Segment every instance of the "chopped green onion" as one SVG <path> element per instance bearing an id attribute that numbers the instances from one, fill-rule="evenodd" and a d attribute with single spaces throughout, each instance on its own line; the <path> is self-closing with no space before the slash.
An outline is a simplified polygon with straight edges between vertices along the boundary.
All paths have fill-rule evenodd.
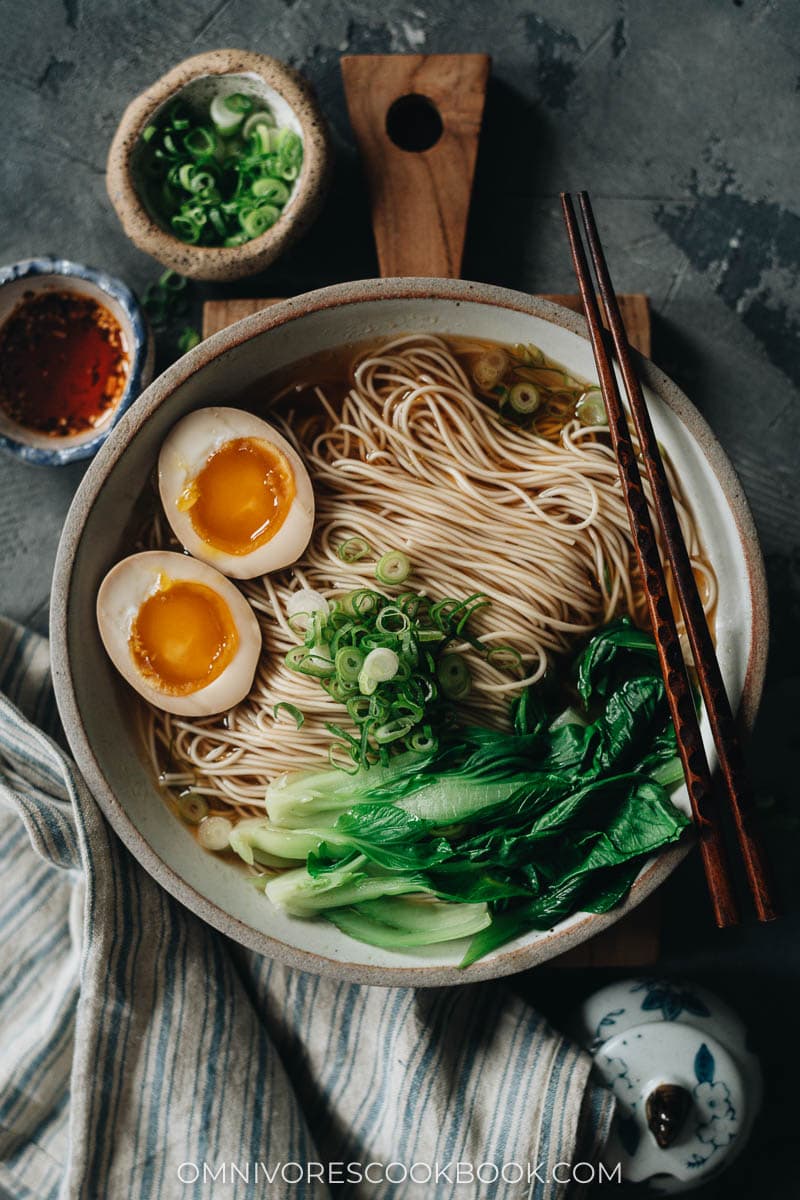
<path id="1" fill-rule="evenodd" d="M 170 223 L 173 230 L 181 240 L 190 244 L 195 244 L 199 241 L 202 227 L 199 223 L 181 215 L 177 215 L 172 218 Z"/>
<path id="2" fill-rule="evenodd" d="M 378 593 L 365 589 L 358 589 L 342 597 L 341 602 L 344 611 L 354 616 L 367 616 L 376 610 L 382 601 L 382 597 Z"/>
<path id="3" fill-rule="evenodd" d="M 189 161 L 178 166 L 176 172 L 171 172 L 170 181 L 178 184 L 188 191 L 192 191 L 192 181 L 197 171 L 196 163 Z"/>
<path id="4" fill-rule="evenodd" d="M 269 156 L 276 148 L 273 138 L 277 131 L 263 123 L 259 123 L 253 129 L 250 135 L 249 140 L 253 153 L 259 156 Z"/>
<path id="5" fill-rule="evenodd" d="M 447 698 L 457 700 L 465 698 L 471 690 L 472 678 L 468 667 L 462 656 L 454 651 L 441 656 L 437 665 L 437 678 L 444 694 Z"/>
<path id="6" fill-rule="evenodd" d="M 362 668 L 358 678 L 358 686 L 359 690 L 363 696 L 371 696 L 377 689 L 379 682 L 374 676 L 370 675 Z"/>
<path id="7" fill-rule="evenodd" d="M 487 654 L 487 662 L 491 665 L 502 670 L 509 669 L 519 669 L 522 665 L 522 657 L 519 651 L 509 646 L 497 646 L 489 650 Z"/>
<path id="8" fill-rule="evenodd" d="M 209 114 L 216 130 L 223 137 L 232 136 L 242 125 L 244 118 L 243 114 L 228 106 L 228 98 L 217 94 L 211 102 Z"/>
<path id="9" fill-rule="evenodd" d="M 285 654 L 284 661 L 286 666 L 295 671 L 301 671 L 302 666 L 307 656 L 308 652 L 305 646 L 294 646 Z"/>
<path id="10" fill-rule="evenodd" d="M 228 818 L 217 816 L 207 816 L 200 823 L 198 829 L 198 840 L 205 849 L 216 851 L 226 850 L 229 846 L 229 837 L 233 829 L 233 824 Z"/>
<path id="11" fill-rule="evenodd" d="M 408 734 L 414 723 L 409 720 L 397 719 L 378 726 L 372 731 L 374 739 L 378 745 L 388 744 Z"/>
<path id="12" fill-rule="evenodd" d="M 341 560 L 347 563 L 353 563 L 368 556 L 371 552 L 371 548 L 364 538 L 359 536 L 355 536 L 345 540 L 338 548 L 338 555 Z"/>
<path id="13" fill-rule="evenodd" d="M 208 804 L 203 796 L 195 792 L 189 790 L 178 796 L 177 805 L 180 816 L 186 822 L 193 825 L 198 825 L 208 815 Z"/>
<path id="14" fill-rule="evenodd" d="M 356 774 L 360 769 L 359 764 L 352 756 L 350 749 L 347 745 L 341 742 L 333 742 L 329 748 L 328 753 L 328 760 L 331 767 L 342 771 L 347 774 Z"/>
<path id="15" fill-rule="evenodd" d="M 281 710 L 287 712 L 294 720 L 297 729 L 300 729 L 304 723 L 305 719 L 304 715 L 301 710 L 294 705 L 288 702 L 283 701 L 274 705 L 273 710 L 273 718 L 277 720 L 278 714 Z"/>
<path id="16" fill-rule="evenodd" d="M 249 240 L 259 236 L 271 228 L 275 223 L 280 215 L 279 211 L 274 205 L 263 204 L 256 207 L 242 210 L 239 214 L 239 221 L 243 231 L 247 236 Z"/>
<path id="17" fill-rule="evenodd" d="M 385 606 L 378 615 L 376 621 L 376 627 L 381 633 L 392 634 L 401 634 L 410 628 L 412 620 L 400 609 L 393 606 Z"/>
<path id="18" fill-rule="evenodd" d="M 338 677 L 345 682 L 352 682 L 357 681 L 364 664 L 364 655 L 357 649 L 353 647 L 343 647 L 337 651 L 335 659 L 335 667 Z"/>
<path id="19" fill-rule="evenodd" d="M 390 551 L 382 556 L 379 560 L 376 567 L 376 576 L 379 582 L 388 585 L 403 583 L 409 576 L 411 569 L 410 559 L 403 553 L 399 551 Z"/>
<path id="20" fill-rule="evenodd" d="M 399 659 L 397 653 L 391 649 L 382 647 L 371 650 L 367 655 L 363 664 L 363 672 L 379 682 L 383 682 L 391 679 L 397 674 L 399 666 Z"/>
<path id="21" fill-rule="evenodd" d="M 273 113 L 253 107 L 260 102 L 242 93 L 215 96 L 200 119 L 185 106 L 175 102 L 143 131 L 145 199 L 164 224 L 189 245 L 236 247 L 264 233 L 279 219 L 282 208 L 289 202 L 294 180 L 298 178 L 303 160 L 303 141 L 292 128 L 276 128 Z"/>
<path id="22" fill-rule="evenodd" d="M 264 109 L 250 114 L 245 121 L 242 130 L 242 135 L 244 139 L 248 139 L 258 125 L 263 125 L 271 127 L 275 127 L 275 119 L 272 113 L 268 110 Z"/>
<path id="23" fill-rule="evenodd" d="M 426 726 L 423 730 L 414 732 L 409 739 L 409 748 L 414 751 L 419 752 L 429 752 L 435 748 L 437 744 L 436 740 L 432 735 L 430 727 Z"/>
<path id="24" fill-rule="evenodd" d="M 486 352 L 476 359 L 473 368 L 473 377 L 475 381 L 482 390 L 490 391 L 500 383 L 508 367 L 508 356 L 500 349 Z"/>
<path id="25" fill-rule="evenodd" d="M 187 326 L 182 332 L 178 340 L 178 347 L 181 354 L 187 353 L 199 344 L 201 340 L 200 335 L 196 329 Z"/>
<path id="26" fill-rule="evenodd" d="M 215 154 L 218 144 L 217 139 L 212 129 L 202 126 L 197 126 L 186 134 L 184 138 L 184 145 L 187 151 L 196 159 L 211 157 Z"/>
<path id="27" fill-rule="evenodd" d="M 532 384 L 525 382 L 520 382 L 511 387 L 508 393 L 508 402 L 514 411 L 521 414 L 531 414 L 539 408 L 541 401 L 539 390 Z"/>
<path id="28" fill-rule="evenodd" d="M 576 406 L 576 415 L 581 424 L 585 426 L 604 426 L 608 424 L 608 420 L 605 405 L 601 391 L 595 387 L 586 391 L 579 399 Z"/>
<path id="29" fill-rule="evenodd" d="M 161 274 L 158 282 L 158 286 L 168 292 L 175 294 L 179 294 L 186 291 L 188 284 L 187 278 L 172 270 L 168 269 Z"/>
<path id="30" fill-rule="evenodd" d="M 251 98 L 242 94 L 235 93 L 227 96 L 216 95 L 212 101 L 210 108 L 210 115 L 213 123 L 218 132 L 224 137 L 230 137 L 242 126 L 245 116 L 252 110 L 253 102 Z"/>
<path id="31" fill-rule="evenodd" d="M 467 641 L 487 659 L 489 651 L 466 630 L 471 616 L 489 602 L 481 592 L 462 598 L 446 597 L 434 604 L 425 596 L 407 591 L 395 599 L 368 588 L 358 588 L 330 600 L 310 589 L 301 589 L 290 597 L 285 607 L 291 628 L 303 638 L 303 644 L 292 648 L 284 657 L 287 669 L 317 679 L 329 698 L 345 705 L 353 733 L 340 725 L 328 727 L 337 741 L 329 756 L 339 767 L 345 755 L 345 768 L 388 762 L 389 747 L 426 753 L 438 745 L 439 736 L 453 716 L 449 709 L 439 703 L 441 697 L 454 700 L 469 693 L 471 674 L 459 653 L 439 655 L 440 650 L 456 639 Z M 360 555 L 370 549 L 362 537 L 346 541 L 338 556 Z M 495 660 L 507 664 L 519 662 L 515 650 L 495 646 Z"/>
<path id="32" fill-rule="evenodd" d="M 301 588 L 296 592 L 292 593 L 286 603 L 286 608 L 288 623 L 294 632 L 303 632 L 308 629 L 315 613 L 328 614 L 329 610 L 329 602 L 321 593 L 309 588 Z"/>
<path id="33" fill-rule="evenodd" d="M 216 207 L 211 207 L 208 212 L 209 220 L 217 232 L 222 236 L 225 234 L 226 225 L 220 209 Z"/>
<path id="34" fill-rule="evenodd" d="M 253 196 L 264 202 L 278 206 L 283 206 L 289 198 L 290 192 L 285 183 L 278 179 L 266 177 L 254 180 L 251 186 Z"/>
<path id="35" fill-rule="evenodd" d="M 338 676 L 323 680 L 322 685 L 331 697 L 341 703 L 346 703 L 354 694 L 358 692 L 358 685 L 357 680 L 353 681 L 345 680 Z"/>
<path id="36" fill-rule="evenodd" d="M 195 172 L 191 179 L 190 186 L 190 190 L 195 194 L 201 194 L 207 198 L 219 198 L 219 194 L 215 188 L 216 180 L 214 174 L 206 170 Z"/>
<path id="37" fill-rule="evenodd" d="M 351 698 L 346 701 L 346 706 L 349 714 L 356 723 L 360 724 L 368 719 L 371 715 L 370 706 L 371 702 L 369 697 L 360 695 Z"/>
<path id="38" fill-rule="evenodd" d="M 306 650 L 305 656 L 300 664 L 296 669 L 303 674 L 318 678 L 323 678 L 335 674 L 336 669 L 327 647 L 315 645 L 310 650 Z"/>
<path id="39" fill-rule="evenodd" d="M 187 289 L 187 279 L 170 270 L 163 272 L 156 283 L 149 284 L 144 293 L 143 301 L 145 309 L 154 327 L 161 328 L 187 309 L 186 287 Z"/>

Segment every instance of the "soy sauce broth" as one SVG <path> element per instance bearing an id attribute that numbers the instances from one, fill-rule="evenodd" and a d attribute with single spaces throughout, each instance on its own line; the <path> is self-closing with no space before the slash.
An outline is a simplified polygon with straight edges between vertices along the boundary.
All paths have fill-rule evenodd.
<path id="1" fill-rule="evenodd" d="M 597 387 L 572 375 L 533 345 L 512 345 L 459 335 L 439 335 L 460 363 L 472 388 L 502 418 L 529 429 L 538 436 L 557 441 L 563 426 L 575 417 L 580 398 Z M 264 416 L 266 403 L 286 414 L 293 412 L 300 421 L 319 412 L 319 402 L 314 389 L 321 388 L 332 407 L 338 408 L 352 384 L 354 368 L 368 355 L 380 355 L 392 338 L 356 342 L 316 353 L 271 373 L 246 389 L 232 402 Z M 539 394 L 536 410 L 530 413 L 516 412 L 509 402 L 509 393 L 518 384 L 531 384 Z"/>

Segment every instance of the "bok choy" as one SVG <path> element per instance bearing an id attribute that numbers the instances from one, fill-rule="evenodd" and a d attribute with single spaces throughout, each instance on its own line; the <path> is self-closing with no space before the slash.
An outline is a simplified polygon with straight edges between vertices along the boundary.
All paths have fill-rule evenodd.
<path id="1" fill-rule="evenodd" d="M 530 689 L 514 704 L 512 732 L 472 727 L 452 730 L 428 751 L 408 751 L 352 774 L 336 769 L 297 771 L 274 782 L 266 792 L 267 818 L 239 822 L 231 836 L 231 846 L 248 863 L 267 869 L 266 897 L 292 915 L 325 917 L 350 936 L 384 947 L 410 947 L 470 936 L 464 967 L 530 929 L 547 929 L 575 911 L 605 912 L 623 899 L 648 855 L 679 839 L 689 820 L 670 802 L 666 787 L 681 778 L 674 734 L 653 640 L 624 618 L 598 632 L 578 657 L 571 676 Z"/>

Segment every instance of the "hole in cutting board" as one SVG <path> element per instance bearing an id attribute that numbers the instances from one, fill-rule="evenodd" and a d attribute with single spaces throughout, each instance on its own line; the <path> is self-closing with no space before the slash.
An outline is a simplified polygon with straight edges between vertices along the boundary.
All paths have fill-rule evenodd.
<path id="1" fill-rule="evenodd" d="M 406 152 L 420 152 L 430 149 L 438 142 L 443 132 L 443 122 L 437 106 L 427 97 L 421 94 L 412 93 L 400 97 L 394 101 L 388 110 L 386 120 L 386 132 L 393 144 Z"/>

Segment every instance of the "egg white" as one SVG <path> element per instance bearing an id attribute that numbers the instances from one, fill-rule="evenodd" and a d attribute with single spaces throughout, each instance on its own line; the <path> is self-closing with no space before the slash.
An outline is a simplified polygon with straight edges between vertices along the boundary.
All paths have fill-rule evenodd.
<path id="1" fill-rule="evenodd" d="M 251 688 L 262 645 L 261 631 L 253 610 L 233 583 L 213 568 L 179 553 L 164 551 L 147 551 L 129 556 L 114 566 L 105 577 L 99 589 L 96 609 L 99 632 L 105 648 L 113 664 L 129 684 L 149 702 L 167 712 L 188 716 L 207 716 L 226 711 L 244 699 Z M 144 601 L 157 591 L 164 576 L 171 580 L 192 581 L 204 585 L 218 594 L 228 606 L 238 635 L 238 646 L 232 659 L 217 677 L 191 694 L 173 695 L 160 691 L 138 671 L 129 646 L 132 625 Z"/>
<path id="2" fill-rule="evenodd" d="M 293 446 L 271 425 L 252 414 L 235 408 L 213 407 L 193 411 L 176 424 L 163 443 L 158 462 L 159 490 L 166 517 L 175 535 L 190 554 L 232 578 L 247 579 L 278 570 L 297 561 L 305 550 L 312 533 L 314 517 L 314 493 L 307 470 Z M 286 457 L 294 474 L 295 496 L 283 523 L 271 539 L 247 554 L 237 555 L 226 553 L 205 542 L 195 530 L 189 510 L 181 511 L 177 503 L 192 480 L 197 476 L 213 453 L 226 443 L 239 438 L 252 438 L 270 443 Z"/>

